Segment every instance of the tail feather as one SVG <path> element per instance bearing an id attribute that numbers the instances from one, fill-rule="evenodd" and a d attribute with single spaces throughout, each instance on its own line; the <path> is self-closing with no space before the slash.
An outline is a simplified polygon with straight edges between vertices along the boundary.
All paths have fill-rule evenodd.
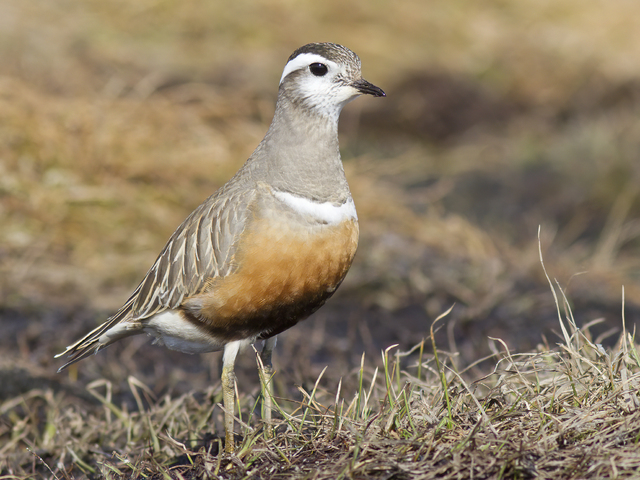
<path id="1" fill-rule="evenodd" d="M 126 324 L 131 318 L 130 312 L 131 302 L 129 301 L 113 316 L 73 344 L 67 347 L 66 350 L 54 356 L 54 358 L 59 358 L 65 356 L 69 357 L 68 361 L 58 369 L 58 373 L 62 371 L 70 365 L 79 361 L 93 354 L 110 345 L 119 339 L 142 332 L 141 328 L 136 328 L 136 324 Z M 118 324 L 122 324 L 122 328 L 115 328 Z M 112 328 L 115 331 L 109 332 Z"/>
<path id="2" fill-rule="evenodd" d="M 69 366 L 93 354 L 97 354 L 99 350 L 107 346 L 99 344 L 96 339 L 95 343 L 84 349 L 71 352 L 68 350 L 57 355 L 56 355 L 55 359 L 65 354 L 69 353 L 70 359 L 57 370 L 58 374 Z M 97 345 L 94 344 L 97 343 Z"/>

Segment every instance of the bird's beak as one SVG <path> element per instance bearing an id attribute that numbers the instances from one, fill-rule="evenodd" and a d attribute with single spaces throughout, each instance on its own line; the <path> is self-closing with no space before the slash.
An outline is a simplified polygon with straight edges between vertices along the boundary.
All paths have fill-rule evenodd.
<path id="1" fill-rule="evenodd" d="M 377 97 L 382 97 L 386 96 L 385 92 L 380 88 L 367 81 L 363 79 L 359 79 L 352 83 L 352 86 L 357 89 L 360 93 L 364 94 L 368 94 Z"/>

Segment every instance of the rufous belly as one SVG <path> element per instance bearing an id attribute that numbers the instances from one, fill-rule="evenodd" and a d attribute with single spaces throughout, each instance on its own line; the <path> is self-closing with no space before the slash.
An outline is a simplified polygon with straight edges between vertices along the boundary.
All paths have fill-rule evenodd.
<path id="1" fill-rule="evenodd" d="M 337 224 L 308 224 L 292 222 L 286 217 L 279 221 L 272 218 L 253 221 L 250 228 L 242 235 L 235 259 L 238 267 L 234 274 L 211 280 L 204 292 L 185 301 L 182 310 L 184 316 L 217 341 L 225 342 L 244 339 L 264 339 L 284 331 L 307 317 L 321 306 L 334 292 L 344 278 L 351 264 L 357 248 L 359 228 L 356 219 L 349 219 Z"/>

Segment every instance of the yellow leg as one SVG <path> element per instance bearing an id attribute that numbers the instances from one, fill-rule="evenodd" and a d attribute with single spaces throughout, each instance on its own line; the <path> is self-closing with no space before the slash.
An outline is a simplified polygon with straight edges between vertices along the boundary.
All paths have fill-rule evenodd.
<path id="1" fill-rule="evenodd" d="M 240 346 L 240 342 L 231 342 L 225 346 L 223 358 L 223 367 L 221 379 L 223 395 L 223 402 L 225 410 L 224 424 L 225 432 L 225 451 L 230 454 L 235 453 L 234 432 L 235 391 L 235 385 L 236 379 L 234 371 L 234 363 Z"/>
<path id="2" fill-rule="evenodd" d="M 266 340 L 260 355 L 261 365 L 259 372 L 261 381 L 263 402 L 263 420 L 268 438 L 272 437 L 273 433 L 271 423 L 273 388 L 272 378 L 273 374 L 272 359 L 272 353 L 276 343 L 276 337 L 275 336 Z"/>

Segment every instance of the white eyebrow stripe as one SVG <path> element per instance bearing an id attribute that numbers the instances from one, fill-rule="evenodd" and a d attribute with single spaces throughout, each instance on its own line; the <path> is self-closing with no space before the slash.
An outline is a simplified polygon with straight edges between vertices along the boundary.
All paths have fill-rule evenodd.
<path id="1" fill-rule="evenodd" d="M 286 64 L 280 82 L 281 85 L 284 79 L 284 78 L 292 72 L 307 66 L 313 63 L 321 63 L 329 65 L 335 68 L 336 64 L 328 60 L 324 57 L 318 54 L 309 53 L 305 53 L 297 56 Z"/>

